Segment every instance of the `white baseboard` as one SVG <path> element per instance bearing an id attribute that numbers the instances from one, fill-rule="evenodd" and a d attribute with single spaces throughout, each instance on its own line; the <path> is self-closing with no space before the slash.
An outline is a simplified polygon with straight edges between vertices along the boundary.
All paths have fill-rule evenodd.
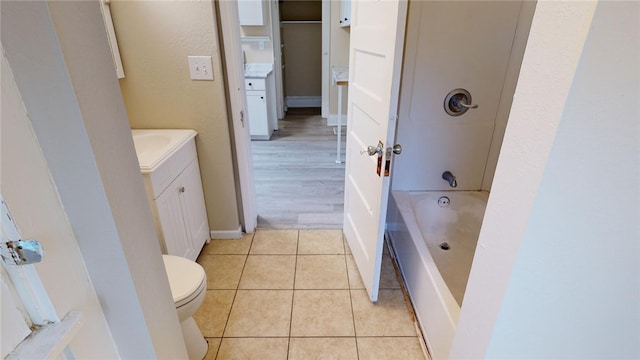
<path id="1" fill-rule="evenodd" d="M 290 108 L 313 107 L 321 107 L 322 103 L 322 99 L 321 96 L 286 96 L 286 107 Z"/>
<path id="2" fill-rule="evenodd" d="M 327 119 L 327 126 L 337 126 L 338 122 L 338 115 L 336 114 L 330 114 L 328 118 Z M 346 114 L 342 114 L 341 117 L 341 122 L 342 126 L 346 126 L 347 122 L 347 116 Z"/>
<path id="3" fill-rule="evenodd" d="M 242 229 L 240 225 L 237 230 L 211 230 L 210 233 L 211 239 L 238 239 L 242 238 Z"/>

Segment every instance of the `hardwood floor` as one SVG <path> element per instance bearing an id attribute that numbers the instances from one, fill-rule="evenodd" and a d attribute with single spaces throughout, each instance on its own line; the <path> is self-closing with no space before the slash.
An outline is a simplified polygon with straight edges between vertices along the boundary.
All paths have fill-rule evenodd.
<path id="1" fill-rule="evenodd" d="M 279 121 L 279 130 L 275 132 L 270 141 L 252 141 L 253 164 L 256 189 L 259 228 L 286 229 L 342 229 L 343 220 L 344 174 L 345 170 L 344 163 L 340 164 L 336 163 L 336 138 L 333 127 L 328 127 L 317 111 L 309 109 L 290 109 L 284 119 Z M 342 137 L 342 161 L 344 161 L 344 151 L 345 135 Z"/>

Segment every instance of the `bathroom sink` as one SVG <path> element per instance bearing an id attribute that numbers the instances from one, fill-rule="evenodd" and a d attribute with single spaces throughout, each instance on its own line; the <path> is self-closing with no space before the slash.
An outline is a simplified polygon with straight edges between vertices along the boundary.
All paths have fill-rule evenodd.
<path id="1" fill-rule="evenodd" d="M 164 149 L 170 144 L 171 140 L 169 136 L 162 134 L 145 134 L 134 137 L 134 144 L 136 151 L 137 155 L 143 157 L 154 152 L 159 149 Z"/>
<path id="2" fill-rule="evenodd" d="M 147 129 L 143 130 L 131 130 L 137 156 L 140 164 L 140 168 L 143 173 L 151 171 L 159 166 L 184 144 L 194 137 L 197 133 L 193 130 L 171 129 Z"/>

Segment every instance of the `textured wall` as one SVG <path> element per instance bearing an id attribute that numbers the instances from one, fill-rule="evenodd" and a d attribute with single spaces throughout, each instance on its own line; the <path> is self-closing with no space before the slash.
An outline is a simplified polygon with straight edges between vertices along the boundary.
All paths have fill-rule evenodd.
<path id="1" fill-rule="evenodd" d="M 113 1 L 111 6 L 112 14 L 126 77 L 119 82 L 132 128 L 193 128 L 199 133 L 196 141 L 210 226 L 212 230 L 232 230 L 238 228 L 239 222 L 233 171 L 229 128 L 226 110 L 224 86 L 221 70 L 219 49 L 213 4 L 208 1 Z M 214 81 L 190 81 L 187 59 L 188 55 L 210 55 L 213 59 Z"/>

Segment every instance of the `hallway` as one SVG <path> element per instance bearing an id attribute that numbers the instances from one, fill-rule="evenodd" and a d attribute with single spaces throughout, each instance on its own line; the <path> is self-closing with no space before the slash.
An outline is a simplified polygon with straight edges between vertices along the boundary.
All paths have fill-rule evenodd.
<path id="1" fill-rule="evenodd" d="M 252 150 L 259 228 L 286 229 L 342 229 L 344 202 L 344 163 L 336 164 L 336 138 L 333 127 L 329 127 L 319 114 L 319 108 L 290 108 L 283 120 L 279 120 L 279 130 L 275 131 L 271 141 L 252 141 Z M 341 155 L 344 162 L 345 135 L 343 131 Z"/>

